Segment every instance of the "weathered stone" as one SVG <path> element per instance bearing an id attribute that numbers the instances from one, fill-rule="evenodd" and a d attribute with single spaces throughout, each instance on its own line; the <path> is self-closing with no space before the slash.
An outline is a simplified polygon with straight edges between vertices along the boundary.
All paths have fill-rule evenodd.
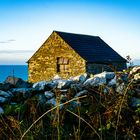
<path id="1" fill-rule="evenodd" d="M 16 97 L 22 100 L 23 99 L 24 99 L 28 98 L 32 96 L 32 88 L 15 88 L 11 89 L 12 94 L 13 92 L 14 98 Z"/>
<path id="2" fill-rule="evenodd" d="M 14 96 L 11 94 L 13 93 L 7 92 L 0 90 L 0 96 L 7 98 Z"/>
<path id="3" fill-rule="evenodd" d="M 94 75 L 94 77 L 105 78 L 107 80 L 109 80 L 113 79 L 115 75 L 114 72 L 108 72 L 104 71 L 104 72 Z"/>
<path id="4" fill-rule="evenodd" d="M 114 72 L 102 72 L 102 73 L 94 75 L 94 76 L 88 79 L 84 82 L 84 85 L 97 86 L 107 84 L 107 81 L 113 79 L 115 75 Z"/>
<path id="5" fill-rule="evenodd" d="M 103 90 L 104 95 L 105 94 L 108 94 L 109 92 L 109 87 L 107 86 L 105 86 Z"/>
<path id="6" fill-rule="evenodd" d="M 82 91 L 83 89 L 83 84 L 79 83 L 74 83 L 76 84 L 72 84 L 70 85 L 70 89 L 75 91 L 76 92 Z"/>
<path id="7" fill-rule="evenodd" d="M 34 83 L 32 87 L 36 89 L 37 90 L 45 90 L 45 86 L 46 86 L 48 82 L 44 81 L 39 81 L 41 82 Z"/>
<path id="8" fill-rule="evenodd" d="M 0 103 L 4 103 L 8 101 L 8 99 L 4 97 L 0 97 Z"/>
<path id="9" fill-rule="evenodd" d="M 52 107 L 57 106 L 57 99 L 56 98 L 52 98 L 46 102 L 48 104 L 54 106 Z M 63 107 L 63 105 L 60 101 L 60 107 L 58 108 L 62 109 Z"/>
<path id="10" fill-rule="evenodd" d="M 88 76 L 88 74 L 86 73 L 84 74 L 73 77 L 70 77 L 70 80 L 83 83 L 84 82 L 87 80 Z"/>
<path id="11" fill-rule="evenodd" d="M 57 105 L 56 98 L 52 98 L 46 102 L 48 103 L 46 104 L 49 104 L 53 106 L 56 106 Z"/>
<path id="12" fill-rule="evenodd" d="M 41 82 L 34 83 L 33 86 L 34 89 L 42 91 L 40 90 L 49 90 L 54 88 L 58 85 L 54 82 L 50 81 L 39 81 Z"/>
<path id="13" fill-rule="evenodd" d="M 59 90 L 62 94 L 66 94 L 68 91 L 68 89 L 61 89 Z"/>
<path id="14" fill-rule="evenodd" d="M 5 83 L 8 83 L 13 85 L 17 87 L 18 88 L 27 88 L 31 87 L 31 84 L 27 83 L 29 82 L 26 82 L 20 78 L 15 77 L 11 76 L 10 76 L 6 78 Z"/>
<path id="15" fill-rule="evenodd" d="M 106 78 L 102 77 L 95 77 L 87 79 L 84 83 L 85 86 L 97 86 L 106 84 Z"/>
<path id="16" fill-rule="evenodd" d="M 89 92 L 87 90 L 83 90 L 83 91 L 76 93 L 75 97 L 79 97 L 87 94 Z"/>
<path id="17" fill-rule="evenodd" d="M 61 80 L 63 78 L 59 76 L 60 75 L 55 75 L 52 80 Z"/>
<path id="18" fill-rule="evenodd" d="M 4 112 L 4 111 L 2 107 L 0 107 L 0 115 L 5 113 Z"/>
<path id="19" fill-rule="evenodd" d="M 47 83 L 45 87 L 45 90 L 51 90 L 56 88 L 57 86 L 57 84 L 55 82 L 51 81 Z"/>
<path id="20" fill-rule="evenodd" d="M 50 91 L 45 91 L 45 93 L 44 94 L 47 99 L 52 99 L 50 98 L 54 97 L 54 93 Z"/>
<path id="21" fill-rule="evenodd" d="M 58 89 L 65 89 L 70 87 L 70 84 L 73 82 L 71 80 L 67 80 L 61 79 L 63 80 L 55 80 L 52 82 L 56 83 Z"/>
<path id="22" fill-rule="evenodd" d="M 70 109 L 73 109 L 77 107 L 81 106 L 81 103 L 76 101 L 71 101 L 70 104 Z"/>
<path id="23" fill-rule="evenodd" d="M 45 105 L 47 101 L 46 96 L 43 94 L 39 94 L 35 95 L 38 97 L 38 103 L 41 105 Z"/>
<path id="24" fill-rule="evenodd" d="M 11 89 L 11 88 L 15 88 L 15 86 L 9 83 L 0 83 L 0 90 L 7 91 Z"/>
<path id="25" fill-rule="evenodd" d="M 115 86 L 116 84 L 116 76 L 108 82 L 108 86 Z"/>
<path id="26" fill-rule="evenodd" d="M 106 79 L 109 80 L 113 79 L 115 77 L 115 73 L 113 72 L 104 72 L 105 74 Z"/>

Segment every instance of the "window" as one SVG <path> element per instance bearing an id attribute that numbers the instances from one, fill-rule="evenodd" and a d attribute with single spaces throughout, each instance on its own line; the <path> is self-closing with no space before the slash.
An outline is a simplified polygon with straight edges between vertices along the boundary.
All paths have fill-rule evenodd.
<path id="1" fill-rule="evenodd" d="M 69 70 L 69 59 L 68 58 L 58 57 L 57 60 L 57 72 L 68 72 Z"/>

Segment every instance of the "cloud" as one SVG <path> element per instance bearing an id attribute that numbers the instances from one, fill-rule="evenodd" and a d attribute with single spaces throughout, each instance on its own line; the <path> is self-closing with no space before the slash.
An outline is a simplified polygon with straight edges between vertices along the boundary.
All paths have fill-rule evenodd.
<path id="1" fill-rule="evenodd" d="M 6 41 L 11 42 L 15 41 L 17 40 L 11 39 L 10 39 Z"/>
<path id="2" fill-rule="evenodd" d="M 1 44 L 7 43 L 10 43 L 15 41 L 17 40 L 12 39 L 8 39 L 10 40 L 0 41 Z"/>
<path id="3" fill-rule="evenodd" d="M 5 53 L 9 54 L 20 53 L 32 53 L 36 51 L 33 50 L 0 50 L 0 54 L 7 54 Z"/>
<path id="4" fill-rule="evenodd" d="M 31 50 L 1 50 L 0 53 L 0 65 L 6 65 L 13 64 L 11 65 L 16 64 L 25 64 L 28 60 L 33 54 L 35 51 Z"/>

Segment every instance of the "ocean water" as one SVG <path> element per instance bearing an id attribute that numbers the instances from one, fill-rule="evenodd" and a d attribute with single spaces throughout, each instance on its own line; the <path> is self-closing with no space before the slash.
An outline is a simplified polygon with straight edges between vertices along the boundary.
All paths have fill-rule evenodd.
<path id="1" fill-rule="evenodd" d="M 13 76 L 21 78 L 26 81 L 27 79 L 28 81 L 28 66 L 26 65 L 0 65 L 0 82 L 3 82 L 8 76 L 12 76 L 15 75 Z"/>

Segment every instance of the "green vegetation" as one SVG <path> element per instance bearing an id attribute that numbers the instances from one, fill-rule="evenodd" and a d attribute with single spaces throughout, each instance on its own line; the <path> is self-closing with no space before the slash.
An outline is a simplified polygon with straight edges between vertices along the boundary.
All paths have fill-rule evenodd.
<path id="1" fill-rule="evenodd" d="M 110 87 L 108 94 L 103 93 L 105 86 L 93 87 L 86 87 L 88 91 L 87 95 L 82 96 L 73 98 L 73 90 L 69 90 L 68 95 L 69 100 L 60 104 L 61 96 L 61 90 L 55 90 L 55 94 L 57 98 L 57 105 L 54 107 L 47 104 L 43 105 L 39 103 L 38 97 L 34 96 L 28 99 L 24 102 L 18 104 L 6 105 L 4 107 L 5 113 L 0 116 L 0 139 L 3 140 L 65 140 L 82 140 L 86 139 L 101 140 L 121 140 L 119 139 L 128 140 L 136 140 L 140 139 L 140 106 L 135 107 L 131 106 L 131 99 L 137 95 L 135 89 L 140 89 L 140 81 L 138 80 L 136 81 L 133 79 L 134 75 L 130 75 L 129 79 L 125 85 L 125 89 L 123 93 L 115 93 L 114 87 Z M 74 101 L 80 102 L 80 105 L 76 107 L 72 108 L 70 104 Z"/>

